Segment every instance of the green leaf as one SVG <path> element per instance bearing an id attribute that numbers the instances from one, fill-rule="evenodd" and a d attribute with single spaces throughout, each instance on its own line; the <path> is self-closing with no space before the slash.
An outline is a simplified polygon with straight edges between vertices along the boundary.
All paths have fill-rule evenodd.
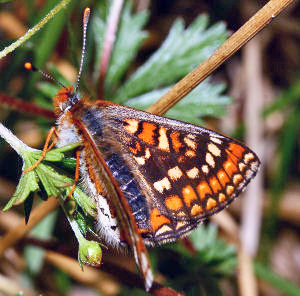
<path id="1" fill-rule="evenodd" d="M 31 171 L 27 173 L 22 175 L 15 192 L 14 194 L 6 205 L 3 209 L 3 211 L 7 211 L 14 205 L 22 204 L 32 191 L 33 192 L 37 191 L 39 189 L 38 180 L 38 179 L 34 171 Z M 28 168 L 29 167 L 35 162 L 30 159 L 28 157 L 24 159 L 24 169 Z"/>
<path id="2" fill-rule="evenodd" d="M 61 161 L 63 159 L 64 155 L 63 153 L 58 152 L 54 150 L 50 150 L 52 151 L 48 151 L 44 159 L 42 160 L 46 161 L 50 161 L 54 162 Z M 31 157 L 37 160 L 40 158 L 41 154 L 41 152 L 39 151 L 35 151 L 31 153 Z"/>
<path id="3" fill-rule="evenodd" d="M 152 90 L 158 87 L 168 86 L 184 76 L 188 73 L 196 66 L 208 58 L 217 47 L 226 40 L 227 34 L 224 23 L 218 23 L 206 30 L 208 22 L 207 16 L 202 15 L 195 20 L 185 31 L 183 20 L 177 20 L 171 29 L 169 34 L 164 42 L 158 50 L 150 57 L 146 63 L 139 68 L 119 90 L 114 96 L 116 102 L 123 103 L 128 99 Z"/>
<path id="4" fill-rule="evenodd" d="M 34 169 L 22 175 L 15 193 L 6 205 L 3 210 L 6 211 L 14 205 L 21 204 L 27 199 L 31 192 L 41 190 L 46 192 L 47 196 L 51 196 L 51 195 L 62 198 L 64 200 L 69 193 L 74 183 L 74 180 L 63 174 L 57 171 L 49 164 L 44 161 L 60 163 L 62 164 L 66 162 L 70 165 L 72 161 L 74 166 L 74 160 L 66 159 L 64 157 L 64 153 L 76 148 L 81 143 L 75 143 L 49 151 L 46 155 L 45 159 Z M 96 216 L 96 206 L 93 200 L 88 196 L 76 185 L 73 196 L 77 203 L 82 209 L 85 214 L 94 217 Z M 23 151 L 22 155 L 24 162 L 24 170 L 32 166 L 40 157 L 42 152 L 37 150 L 30 149 L 27 151 Z M 41 189 L 40 188 L 39 183 L 41 183 Z"/>
<path id="5" fill-rule="evenodd" d="M 213 116 L 217 117 L 225 115 L 226 111 L 225 107 L 229 105 L 233 100 L 229 97 L 221 94 L 225 91 L 225 84 L 217 84 L 213 85 L 209 83 L 210 79 L 206 79 L 192 91 L 182 100 L 170 109 L 166 114 L 166 116 L 172 118 L 197 124 L 204 124 L 200 117 L 209 116 Z M 145 110 L 152 104 L 168 91 L 168 88 L 153 91 L 127 101 L 126 104 L 135 108 Z"/>

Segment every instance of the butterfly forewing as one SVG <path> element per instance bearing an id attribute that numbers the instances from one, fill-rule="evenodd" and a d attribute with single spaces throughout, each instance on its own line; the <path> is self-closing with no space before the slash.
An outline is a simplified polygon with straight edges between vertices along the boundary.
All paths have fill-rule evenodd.
<path id="1" fill-rule="evenodd" d="M 179 121 L 161 117 L 133 109 L 100 101 L 97 106 L 101 112 L 101 120 L 104 127 L 102 137 L 104 142 L 109 143 L 111 153 L 107 153 L 106 159 L 131 207 L 132 213 L 135 217 L 141 234 L 145 241 L 150 244 L 157 244 L 176 239 L 180 237 L 198 225 L 202 220 L 226 207 L 245 187 L 258 171 L 259 161 L 256 155 L 244 145 L 236 141 L 206 129 Z M 127 179 L 124 184 L 123 179 Z"/>

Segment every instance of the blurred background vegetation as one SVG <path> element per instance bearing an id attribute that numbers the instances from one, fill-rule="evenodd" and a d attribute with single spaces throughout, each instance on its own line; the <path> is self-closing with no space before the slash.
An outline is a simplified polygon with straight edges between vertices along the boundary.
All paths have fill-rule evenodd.
<path id="1" fill-rule="evenodd" d="M 299 140 L 300 112 L 299 48 L 300 36 L 299 6 L 296 2 L 280 15 L 265 29 L 240 51 L 168 112 L 167 116 L 203 125 L 246 142 L 261 157 L 262 165 L 260 173 L 243 195 L 228 208 L 230 220 L 236 228 L 226 229 L 228 219 L 221 213 L 205 225 L 201 226 L 186 239 L 175 244 L 149 249 L 156 281 L 188 295 L 300 295 L 300 144 Z M 42 148 L 48 130 L 55 122 L 51 113 L 36 111 L 31 103 L 52 111 L 52 98 L 59 88 L 55 83 L 46 82 L 36 73 L 27 73 L 23 66 L 25 61 L 32 61 L 36 67 L 49 72 L 62 83 L 68 85 L 74 83 L 78 70 L 82 40 L 82 14 L 85 7 L 90 6 L 92 13 L 88 29 L 87 55 L 80 87 L 81 95 L 89 94 L 92 99 L 103 98 L 145 110 L 177 81 L 210 56 L 221 43 L 263 5 L 261 1 L 137 0 L 124 2 L 122 14 L 113 20 L 118 23 L 118 30 L 107 68 L 103 64 L 103 45 L 112 1 L 77 1 L 73 0 L 26 43 L 0 60 L 0 121 L 28 145 L 35 148 Z M 86 268 L 83 274 L 76 261 L 78 248 L 76 239 L 62 211 L 56 211 L 47 217 L 13 248 L 6 250 L 0 261 L 0 295 L 13 295 L 22 289 L 25 295 L 127 295 L 145 295 L 141 290 L 128 286 L 108 273 Z M 0 50 L 11 44 L 42 19 L 60 0 L 21 1 L 0 1 Z M 22 160 L 2 139 L 0 145 L 0 204 L 2 209 L 13 194 L 21 174 Z M 25 218 L 22 204 L 7 212 L 0 212 L 0 236 L 4 234 Z M 243 260 L 238 251 L 241 246 L 253 259 L 254 280 L 245 276 L 244 280 L 251 284 L 252 294 L 244 294 L 240 286 Z M 132 260 L 126 256 L 103 248 L 103 265 L 111 263 L 135 270 Z M 60 253 L 76 260 L 61 259 Z"/>

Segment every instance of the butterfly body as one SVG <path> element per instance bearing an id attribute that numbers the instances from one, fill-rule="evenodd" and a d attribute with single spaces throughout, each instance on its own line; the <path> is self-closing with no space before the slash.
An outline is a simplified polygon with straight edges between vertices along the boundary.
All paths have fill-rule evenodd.
<path id="1" fill-rule="evenodd" d="M 136 262 L 144 278 L 148 290 L 152 285 L 151 267 L 145 245 L 156 245 L 175 240 L 184 236 L 197 226 L 203 220 L 227 206 L 245 187 L 255 175 L 259 166 L 259 161 L 256 155 L 243 144 L 207 129 L 183 122 L 158 116 L 109 102 L 100 100 L 92 104 L 87 100 L 74 100 L 70 102 L 68 98 L 71 91 L 62 90 L 56 98 L 56 106 L 60 106 L 62 113 L 58 121 L 59 131 L 59 146 L 81 141 L 83 144 L 80 153 L 80 173 L 84 187 L 89 195 L 94 198 L 98 208 L 99 235 L 108 243 L 114 246 L 127 244 L 133 251 Z"/>

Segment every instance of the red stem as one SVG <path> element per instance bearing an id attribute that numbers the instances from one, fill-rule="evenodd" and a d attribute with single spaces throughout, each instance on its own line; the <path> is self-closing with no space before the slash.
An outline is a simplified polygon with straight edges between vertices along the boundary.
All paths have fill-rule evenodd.
<path id="1" fill-rule="evenodd" d="M 107 26 L 104 39 L 102 55 L 100 63 L 99 88 L 98 86 L 98 99 L 102 99 L 104 95 L 104 84 L 106 73 L 108 68 L 111 55 L 116 36 L 117 31 L 124 0 L 114 0 L 113 4 L 112 4 L 110 12 L 107 23 Z"/>
<path id="2" fill-rule="evenodd" d="M 56 119 L 57 117 L 53 111 L 42 107 L 40 107 L 34 104 L 26 102 L 11 96 L 1 93 L 0 94 L 0 104 L 11 108 L 15 110 L 27 113 L 52 119 Z"/>

